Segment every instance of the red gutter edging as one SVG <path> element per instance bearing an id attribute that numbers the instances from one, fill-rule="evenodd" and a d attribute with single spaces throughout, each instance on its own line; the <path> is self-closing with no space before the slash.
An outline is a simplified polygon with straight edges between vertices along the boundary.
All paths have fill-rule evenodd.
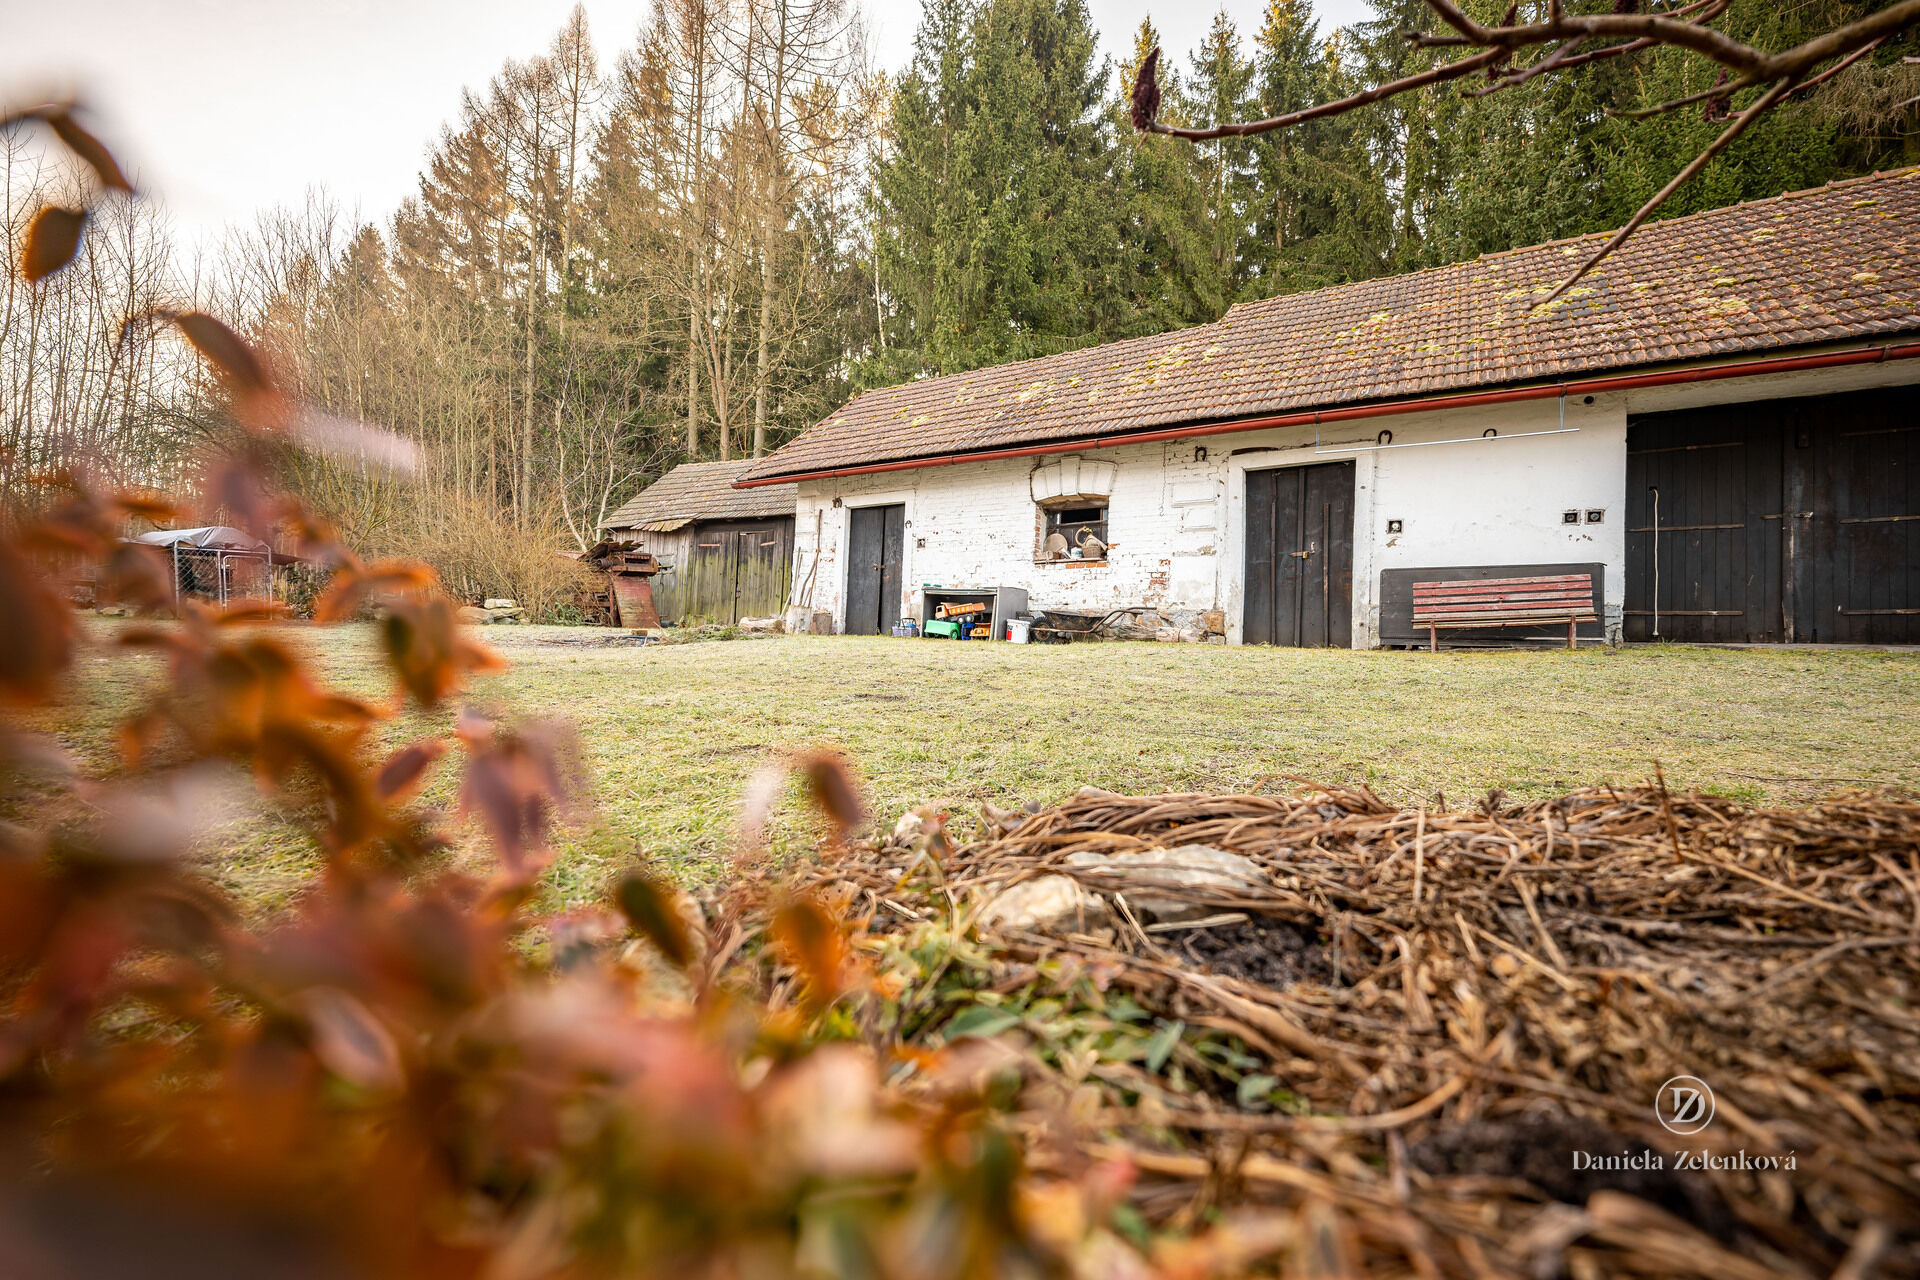
<path id="1" fill-rule="evenodd" d="M 1428 411 L 1672 385 L 1908 359 L 1920 357 L 1920 342 L 1816 355 L 1772 358 L 1644 374 L 1620 375 L 1517 388 L 1262 417 L 1007 448 L 860 465 L 736 481 L 731 487 L 741 489 L 830 478 L 927 468 L 1164 441 L 1298 425 L 1310 425 Z"/>

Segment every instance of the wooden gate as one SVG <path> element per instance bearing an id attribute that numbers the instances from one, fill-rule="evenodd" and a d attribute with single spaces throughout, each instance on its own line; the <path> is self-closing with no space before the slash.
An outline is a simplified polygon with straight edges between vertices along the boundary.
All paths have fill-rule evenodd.
<path id="1" fill-rule="evenodd" d="M 886 634 L 899 619 L 901 608 L 904 548 L 904 504 L 854 508 L 850 513 L 849 557 L 845 632 L 856 635 Z"/>
<path id="2" fill-rule="evenodd" d="M 769 521 L 706 522 L 696 525 L 680 566 L 676 566 L 674 606 L 682 626 L 697 622 L 734 623 L 745 617 L 776 616 L 784 609 L 791 576 L 793 521 L 789 518 Z"/>
<path id="3" fill-rule="evenodd" d="M 1920 643 L 1920 431 L 1912 390 L 1893 389 L 1824 397 L 1714 407 L 1633 418 L 1628 431 L 1626 638 L 1635 641 L 1786 643 Z"/>
<path id="4" fill-rule="evenodd" d="M 1346 462 L 1250 471 L 1246 474 L 1246 526 L 1243 642 L 1306 647 L 1351 646 L 1351 617 L 1354 462 Z"/>

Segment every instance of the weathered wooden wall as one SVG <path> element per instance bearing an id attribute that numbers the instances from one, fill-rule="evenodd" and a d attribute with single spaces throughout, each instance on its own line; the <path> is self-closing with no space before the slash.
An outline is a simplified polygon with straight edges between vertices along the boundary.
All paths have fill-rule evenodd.
<path id="1" fill-rule="evenodd" d="M 699 522 L 675 533 L 639 535 L 657 541 L 641 544 L 663 562 L 663 571 L 654 579 L 654 598 L 663 622 L 669 625 L 687 625 L 698 622 L 733 623 L 743 618 L 778 615 L 787 602 L 793 556 L 794 522 L 792 516 L 764 520 Z"/>

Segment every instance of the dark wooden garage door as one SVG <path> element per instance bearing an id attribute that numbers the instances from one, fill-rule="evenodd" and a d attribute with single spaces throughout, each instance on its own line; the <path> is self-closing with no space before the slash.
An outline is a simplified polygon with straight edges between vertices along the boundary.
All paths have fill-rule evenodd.
<path id="1" fill-rule="evenodd" d="M 1629 640 L 1777 643 L 1920 643 L 1920 393 L 1899 389 L 1708 408 L 1633 418 L 1628 433 L 1626 636 Z"/>
<path id="2" fill-rule="evenodd" d="M 900 617 L 904 536 L 904 504 L 852 509 L 850 517 L 849 560 L 845 633 L 857 635 L 886 634 Z"/>
<path id="3" fill-rule="evenodd" d="M 1349 462 L 1249 471 L 1246 476 L 1246 568 L 1242 638 L 1244 643 L 1344 647 L 1351 645 L 1351 612 L 1354 463 Z"/>

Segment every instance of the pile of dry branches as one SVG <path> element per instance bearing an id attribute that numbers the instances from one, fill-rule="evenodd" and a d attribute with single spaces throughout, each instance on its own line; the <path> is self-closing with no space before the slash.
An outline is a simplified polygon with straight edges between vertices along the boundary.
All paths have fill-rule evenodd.
<path id="1" fill-rule="evenodd" d="M 886 936 L 940 922 L 981 945 L 993 990 L 1034 982 L 1063 994 L 1089 976 L 1171 1020 L 1236 1036 L 1303 1105 L 1280 1112 L 1237 1107 L 1234 1097 L 1157 1088 L 1148 1073 L 1079 1072 L 1028 1050 L 1018 1113 L 1037 1167 L 1068 1170 L 1119 1157 L 1140 1172 L 1131 1201 L 1155 1225 L 1244 1220 L 1250 1249 L 1282 1246 L 1316 1274 L 1829 1275 L 1920 1275 L 1920 802 L 1855 793 L 1803 810 L 1753 809 L 1713 796 L 1599 788 L 1513 809 L 1491 800 L 1478 813 L 1394 809 L 1364 789 L 1311 787 L 1290 798 L 1263 795 L 1127 797 L 1093 790 L 1039 813 L 990 812 L 980 839 L 955 849 L 934 824 L 847 853 L 815 871 Z M 1104 928 L 987 934 L 976 927 L 980 908 L 1013 884 L 1051 873 L 1112 893 L 1115 880 L 1069 855 L 1200 844 L 1252 858 L 1267 883 L 1227 892 L 1131 876 L 1123 893 L 1183 898 L 1214 913 L 1184 926 L 1145 926 L 1122 906 Z M 1709 1082 L 1718 1106 L 1711 1125 L 1681 1138 L 1658 1125 L 1653 1104 L 1665 1081 L 1684 1074 Z M 1661 1168 L 1579 1168 L 1580 1160 L 1651 1151 Z"/>

